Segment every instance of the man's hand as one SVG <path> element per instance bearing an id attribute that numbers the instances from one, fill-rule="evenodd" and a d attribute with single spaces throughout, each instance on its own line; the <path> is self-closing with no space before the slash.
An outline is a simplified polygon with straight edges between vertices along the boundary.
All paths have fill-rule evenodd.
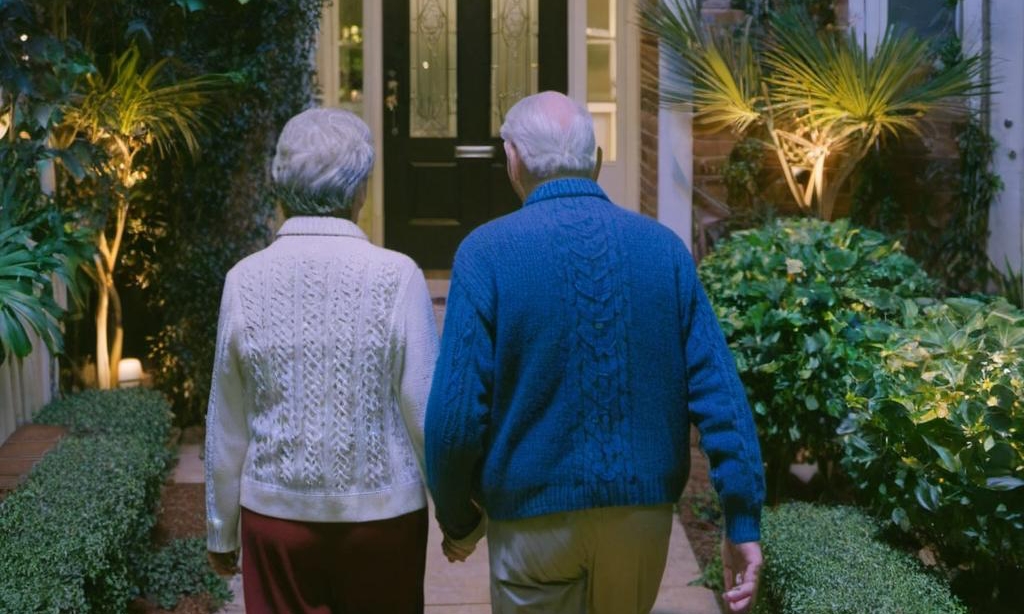
<path id="1" fill-rule="evenodd" d="M 229 552 L 216 552 L 208 551 L 208 560 L 210 565 L 217 574 L 221 576 L 231 576 L 237 574 L 239 570 L 238 566 L 239 550 Z"/>
<path id="2" fill-rule="evenodd" d="M 722 547 L 723 575 L 726 590 L 723 597 L 731 612 L 746 613 L 750 611 L 756 599 L 759 582 L 759 573 L 763 560 L 759 542 L 747 542 L 736 544 L 724 537 Z"/>
<path id="3" fill-rule="evenodd" d="M 465 561 L 475 550 L 477 542 L 486 534 L 487 524 L 487 515 L 481 510 L 481 516 L 476 528 L 468 535 L 460 539 L 455 539 L 451 537 L 445 531 L 442 546 L 443 552 L 450 563 Z"/>

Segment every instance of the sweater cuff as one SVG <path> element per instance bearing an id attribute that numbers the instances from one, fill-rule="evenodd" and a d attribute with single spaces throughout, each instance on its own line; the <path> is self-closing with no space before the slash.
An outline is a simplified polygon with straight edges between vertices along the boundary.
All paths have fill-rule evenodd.
<path id="1" fill-rule="evenodd" d="M 760 521 L 759 514 L 743 513 L 733 513 L 731 514 L 726 514 L 725 525 L 726 536 L 735 544 L 749 542 L 755 542 L 760 541 Z"/>
<path id="2" fill-rule="evenodd" d="M 222 522 L 215 520 L 209 520 L 207 523 L 207 550 L 220 553 L 233 552 L 239 548 L 238 525 L 227 529 Z"/>

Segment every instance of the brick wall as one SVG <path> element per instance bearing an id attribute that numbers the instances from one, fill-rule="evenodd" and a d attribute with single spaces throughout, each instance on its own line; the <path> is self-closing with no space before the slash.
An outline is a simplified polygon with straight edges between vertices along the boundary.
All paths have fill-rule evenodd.
<path id="1" fill-rule="evenodd" d="M 657 39 L 643 33 L 640 45 L 640 119 L 641 123 L 640 148 L 640 212 L 654 218 L 658 216 L 658 115 L 659 110 L 658 87 L 659 61 Z"/>

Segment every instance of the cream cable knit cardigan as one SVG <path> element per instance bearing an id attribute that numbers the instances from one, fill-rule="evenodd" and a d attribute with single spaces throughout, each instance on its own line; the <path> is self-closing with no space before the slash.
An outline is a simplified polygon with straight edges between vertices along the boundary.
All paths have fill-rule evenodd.
<path id="1" fill-rule="evenodd" d="M 224 553 L 238 548 L 240 506 L 271 517 L 316 522 L 352 522 L 390 518 L 423 508 L 426 502 L 422 478 L 424 410 L 439 345 L 432 306 L 422 273 L 409 257 L 372 245 L 357 225 L 337 217 L 295 217 L 286 221 L 271 246 L 242 260 L 227 275 L 220 309 L 214 370 L 207 420 L 205 463 L 207 494 L 208 549 Z"/>

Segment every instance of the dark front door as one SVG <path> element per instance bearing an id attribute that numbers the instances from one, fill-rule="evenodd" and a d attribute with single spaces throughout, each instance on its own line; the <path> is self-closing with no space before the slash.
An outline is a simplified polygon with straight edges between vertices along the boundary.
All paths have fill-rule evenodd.
<path id="1" fill-rule="evenodd" d="M 563 0 L 384 0 L 383 24 L 385 102 L 384 117 L 385 245 L 412 256 L 423 269 L 449 269 L 458 244 L 474 227 L 517 208 L 519 203 L 506 177 L 504 152 L 498 131 L 505 112 L 517 100 L 536 91 L 567 89 L 567 2 Z"/>

